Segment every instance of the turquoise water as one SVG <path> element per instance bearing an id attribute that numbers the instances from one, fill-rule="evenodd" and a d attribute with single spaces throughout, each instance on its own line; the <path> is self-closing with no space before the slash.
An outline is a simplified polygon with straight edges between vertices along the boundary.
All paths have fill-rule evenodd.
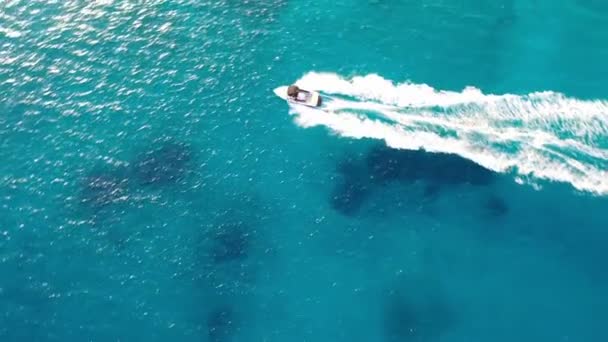
<path id="1" fill-rule="evenodd" d="M 22 1 L 0 1 L 0 341 L 12 341 L 410 341 L 607 341 L 608 304 L 606 260 L 608 196 L 608 46 L 608 5 L 596 0 L 531 1 L 319 1 L 312 3 L 275 0 Z M 332 97 L 321 110 L 289 107 L 273 90 L 294 82 Z"/>

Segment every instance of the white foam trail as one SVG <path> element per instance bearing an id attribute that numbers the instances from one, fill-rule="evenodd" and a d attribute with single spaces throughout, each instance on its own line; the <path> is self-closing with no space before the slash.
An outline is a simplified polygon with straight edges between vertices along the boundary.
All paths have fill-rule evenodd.
<path id="1" fill-rule="evenodd" d="M 570 98 L 555 92 L 538 92 L 522 96 L 509 94 L 503 95 L 484 94 L 478 89 L 469 86 L 461 92 L 437 90 L 427 85 L 410 83 L 396 84 L 377 75 L 360 76 L 347 79 L 335 74 L 310 72 L 295 83 L 302 88 L 354 99 L 328 98 L 322 110 L 300 106 L 291 106 L 291 113 L 296 115 L 296 122 L 303 127 L 323 125 L 344 137 L 381 139 L 393 148 L 414 149 L 423 148 L 428 151 L 454 153 L 474 161 L 487 168 L 499 172 L 513 171 L 525 178 L 567 182 L 578 189 L 604 195 L 608 194 L 608 153 L 605 140 L 608 135 L 608 102 L 599 100 L 581 100 Z M 279 96 L 285 92 L 284 87 L 274 90 Z M 369 115 L 360 111 L 374 113 Z"/>
<path id="2" fill-rule="evenodd" d="M 566 119 L 577 119 L 564 123 L 573 126 L 568 128 L 576 129 L 576 134 L 585 134 L 589 132 L 606 132 L 608 128 L 606 118 L 608 111 L 608 101 L 583 101 L 567 98 L 562 94 L 549 91 L 537 92 L 522 96 L 508 94 L 504 95 L 483 94 L 478 88 L 468 87 L 461 92 L 437 90 L 427 85 L 408 83 L 396 84 L 377 75 L 357 76 L 349 80 L 332 73 L 320 73 L 310 72 L 296 82 L 301 87 L 333 94 L 340 94 L 402 107 L 437 107 L 450 108 L 459 107 L 466 110 L 467 118 L 471 120 L 520 120 L 525 123 L 534 124 L 545 124 L 553 122 L 562 122 Z"/>

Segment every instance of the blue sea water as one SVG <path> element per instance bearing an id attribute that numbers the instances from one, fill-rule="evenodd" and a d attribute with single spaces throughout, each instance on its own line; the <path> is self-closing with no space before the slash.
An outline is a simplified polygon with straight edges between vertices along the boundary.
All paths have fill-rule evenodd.
<path id="1" fill-rule="evenodd" d="M 608 257 L 608 87 L 608 6 L 604 1 L 584 0 L 540 1 L 370 0 L 298 2 L 282 0 L 161 0 L 0 1 L 0 341 L 418 341 L 607 341 Z M 273 92 L 293 82 L 320 92 L 328 99 L 321 110 L 289 106 Z"/>

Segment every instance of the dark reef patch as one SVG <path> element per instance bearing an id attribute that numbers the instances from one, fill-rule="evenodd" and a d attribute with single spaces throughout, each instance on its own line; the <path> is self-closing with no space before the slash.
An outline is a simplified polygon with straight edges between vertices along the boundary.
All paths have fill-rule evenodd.
<path id="1" fill-rule="evenodd" d="M 236 223 L 228 223 L 217 225 L 212 233 L 213 241 L 210 253 L 214 263 L 219 264 L 227 262 L 242 260 L 246 258 L 248 254 L 248 250 L 250 243 L 251 233 L 246 225 L 240 221 Z"/>
<path id="2" fill-rule="evenodd" d="M 330 201 L 332 209 L 347 216 L 353 216 L 359 211 L 362 205 L 368 197 L 370 193 L 369 188 L 359 181 L 351 179 L 347 178 L 335 186 L 332 192 Z"/>
<path id="3" fill-rule="evenodd" d="M 164 141 L 160 147 L 148 151 L 137 157 L 133 164 L 133 172 L 138 184 L 145 185 L 165 185 L 175 183 L 182 179 L 189 171 L 189 163 L 192 158 L 192 152 L 190 147 L 184 143 L 172 141 Z"/>
<path id="4" fill-rule="evenodd" d="M 442 334 L 453 325 L 454 317 L 452 310 L 446 301 L 437 293 L 433 293 L 426 289 L 417 289 L 412 285 L 407 291 L 400 291 L 392 292 L 386 299 L 384 314 L 384 326 L 386 341 L 394 342 L 411 341 L 428 341 L 437 339 Z M 411 284 L 422 287 L 425 284 Z"/>
<path id="5" fill-rule="evenodd" d="M 114 229 L 123 225 L 122 220 L 140 210 L 146 211 L 157 204 L 158 194 L 156 190 L 168 190 L 194 171 L 193 166 L 193 153 L 188 145 L 170 138 L 152 140 L 149 144 L 156 147 L 139 154 L 134 154 L 131 160 L 111 165 L 107 164 L 97 165 L 79 174 L 76 181 L 76 195 L 68 198 L 67 205 L 74 215 L 85 219 L 95 229 L 98 236 L 103 236 L 112 241 L 114 246 L 124 248 L 131 235 L 124 228 Z M 133 225 L 133 233 L 144 225 L 138 227 L 138 223 Z M 154 189 L 154 193 L 148 193 Z"/>
<path id="6" fill-rule="evenodd" d="M 234 313 L 230 307 L 226 306 L 221 306 L 208 313 L 206 323 L 209 342 L 224 342 L 232 340 L 232 337 L 234 333 L 235 323 L 234 321 L 235 317 Z"/>
<path id="7" fill-rule="evenodd" d="M 473 162 L 454 154 L 436 153 L 431 153 L 421 150 L 413 150 L 393 149 L 384 145 L 373 148 L 365 158 L 371 179 L 376 183 L 383 184 L 393 181 L 411 183 L 417 181 L 426 181 L 440 186 L 445 185 L 458 185 L 462 184 L 475 185 L 488 185 L 494 180 L 494 173 Z"/>
<path id="8" fill-rule="evenodd" d="M 434 183 L 428 183 L 430 184 L 426 184 L 424 188 L 423 195 L 426 200 L 433 200 L 435 199 L 440 195 L 441 191 L 441 187 L 438 185 Z"/>
<path id="9" fill-rule="evenodd" d="M 196 238 L 192 241 L 193 279 L 200 284 L 206 295 L 224 300 L 233 300 L 251 294 L 255 286 L 258 267 L 269 251 L 266 240 L 262 238 L 260 231 L 264 217 L 265 209 L 255 197 L 247 194 L 227 193 L 225 198 L 218 198 L 217 209 L 208 212 L 209 216 L 202 222 Z"/>
<path id="10" fill-rule="evenodd" d="M 337 165 L 337 169 L 340 179 L 332 191 L 330 203 L 333 209 L 347 216 L 351 216 L 357 213 L 362 205 L 370 194 L 370 186 L 365 169 L 360 166 L 356 160 L 350 158 L 342 161 Z"/>
<path id="11" fill-rule="evenodd" d="M 96 211 L 117 203 L 127 201 L 132 194 L 136 194 L 139 190 L 133 187 L 138 185 L 142 186 L 153 185 L 166 185 L 175 183 L 182 179 L 190 170 L 189 163 L 192 159 L 191 149 L 185 144 L 172 141 L 164 141 L 161 146 L 140 155 L 128 166 L 110 167 L 105 166 L 95 168 L 83 177 L 80 183 L 80 192 L 77 198 L 81 204 Z"/>
<path id="12" fill-rule="evenodd" d="M 441 153 L 429 153 L 422 150 L 407 150 L 393 149 L 383 145 L 375 145 L 363 159 L 356 159 L 350 158 L 340 161 L 337 166 L 339 177 L 331 193 L 329 201 L 332 208 L 343 215 L 350 216 L 357 214 L 374 189 L 395 183 L 404 184 L 423 184 L 422 196 L 425 201 L 433 200 L 440 196 L 442 191 L 451 186 L 469 185 L 474 186 L 485 186 L 491 184 L 495 178 L 495 173 L 473 162 L 456 155 Z"/>
<path id="13" fill-rule="evenodd" d="M 504 199 L 494 194 L 485 199 L 483 206 L 485 213 L 491 217 L 498 218 L 504 216 L 509 213 L 509 208 L 507 204 Z"/>
<path id="14" fill-rule="evenodd" d="M 96 170 L 91 172 L 82 179 L 81 184 L 81 188 L 79 196 L 79 202 L 84 205 L 95 210 L 98 210 L 115 203 L 124 202 L 128 197 L 128 188 L 129 180 L 124 169 L 121 168 L 108 171 Z"/>

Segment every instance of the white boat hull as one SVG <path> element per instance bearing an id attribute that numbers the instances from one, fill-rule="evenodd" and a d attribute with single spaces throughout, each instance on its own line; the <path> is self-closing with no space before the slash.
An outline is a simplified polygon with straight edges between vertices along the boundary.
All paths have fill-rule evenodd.
<path id="1" fill-rule="evenodd" d="M 283 87 L 279 87 L 274 90 L 275 94 L 281 98 L 292 104 L 298 105 L 302 105 L 310 107 L 321 107 L 321 97 L 319 93 L 315 91 L 306 91 L 307 97 L 303 100 L 297 100 L 287 95 L 287 91 L 288 87 L 284 85 Z"/>

